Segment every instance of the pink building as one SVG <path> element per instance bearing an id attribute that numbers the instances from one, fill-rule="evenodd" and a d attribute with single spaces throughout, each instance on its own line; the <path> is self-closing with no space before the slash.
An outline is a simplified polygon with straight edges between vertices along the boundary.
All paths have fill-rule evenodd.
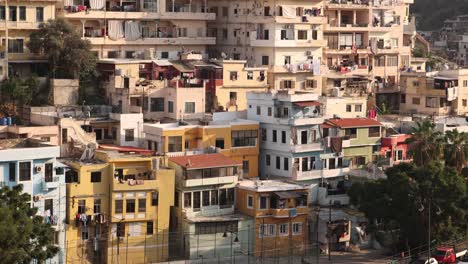
<path id="1" fill-rule="evenodd" d="M 408 134 L 399 134 L 397 135 L 393 135 L 382 138 L 381 143 L 381 155 L 385 156 L 386 158 L 390 158 L 390 165 L 394 165 L 398 164 L 402 162 L 409 162 L 412 160 L 409 153 L 408 148 L 407 139 L 412 136 Z"/>

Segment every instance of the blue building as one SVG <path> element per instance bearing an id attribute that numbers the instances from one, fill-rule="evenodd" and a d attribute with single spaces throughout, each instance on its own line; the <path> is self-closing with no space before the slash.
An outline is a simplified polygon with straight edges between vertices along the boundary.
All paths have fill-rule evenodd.
<path id="1" fill-rule="evenodd" d="M 39 141 L 31 139 L 6 139 L 0 141 L 0 185 L 12 187 L 19 184 L 23 184 L 24 192 L 31 194 L 31 205 L 38 208 L 38 214 L 44 217 L 44 221 L 51 224 L 55 231 L 55 242 L 60 248 L 60 252 L 53 258 L 47 261 L 47 263 L 65 263 L 65 221 L 66 205 L 65 166 L 56 160 L 60 153 L 60 147 L 45 144 Z"/>

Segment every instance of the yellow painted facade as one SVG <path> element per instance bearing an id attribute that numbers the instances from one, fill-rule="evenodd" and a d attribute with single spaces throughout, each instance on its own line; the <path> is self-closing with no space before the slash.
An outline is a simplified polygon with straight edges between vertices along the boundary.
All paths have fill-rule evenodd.
<path id="1" fill-rule="evenodd" d="M 251 68 L 245 66 L 248 61 L 236 60 L 224 60 L 220 61 L 213 61 L 223 67 L 223 85 L 216 87 L 216 96 L 215 103 L 216 109 L 222 109 L 226 111 L 245 111 L 248 107 L 247 105 L 246 92 L 264 92 L 268 90 L 267 77 L 267 72 L 268 68 L 259 67 Z"/>
<path id="2" fill-rule="evenodd" d="M 57 0 L 47 0 L 35 1 L 20 0 L 16 1 L 8 1 L 7 7 L 4 0 L 0 4 L 0 8 L 4 10 L 4 17 L 0 17 L 0 37 L 2 40 L 0 43 L 0 51 L 6 55 L 2 56 L 1 63 L 0 77 L 3 78 L 6 73 L 6 62 L 5 57 L 8 53 L 8 64 L 16 63 L 12 73 L 23 74 L 31 73 L 29 68 L 25 66 L 29 63 L 44 61 L 44 57 L 30 53 L 26 45 L 29 40 L 29 35 L 35 30 L 37 30 L 40 24 L 56 17 L 56 6 Z M 5 38 L 6 34 L 8 34 L 9 44 L 7 53 Z"/>
<path id="3" fill-rule="evenodd" d="M 224 155 L 230 157 L 236 161 L 243 162 L 244 172 L 243 176 L 250 178 L 258 176 L 259 139 L 258 141 L 259 131 L 259 124 L 251 121 L 243 125 L 240 120 L 239 124 L 220 125 L 194 126 L 180 126 L 176 128 L 167 129 L 163 129 L 162 136 L 164 144 L 163 147 L 163 152 L 169 152 L 169 145 L 170 137 L 178 136 L 182 137 L 181 152 L 189 151 L 193 149 L 206 149 L 212 146 L 217 146 L 216 142 L 223 141 L 223 147 L 218 147 L 219 152 Z M 255 146 L 232 147 L 232 133 L 236 131 L 250 131 L 255 134 L 257 138 Z"/>
<path id="4" fill-rule="evenodd" d="M 167 260 L 169 251 L 168 240 L 170 209 L 174 202 L 174 170 L 163 166 L 164 161 L 156 157 L 120 154 L 116 152 L 110 152 L 98 151 L 95 155 L 100 164 L 88 164 L 76 162 L 68 163 L 78 174 L 79 183 L 72 183 L 67 186 L 68 202 L 75 206 L 68 206 L 67 217 L 70 224 L 67 228 L 67 238 L 69 247 L 77 250 L 70 250 L 66 263 L 81 263 L 82 259 L 89 262 L 100 261 L 97 263 L 153 263 Z M 93 202 L 97 199 L 101 199 L 101 212 L 104 216 L 105 222 L 100 224 L 93 221 L 85 226 L 81 221 L 76 221 L 76 215 L 78 211 L 79 200 L 85 200 L 86 205 L 85 214 L 95 217 L 95 207 Z M 101 179 L 100 183 L 90 181 L 97 179 L 91 173 L 101 171 Z M 96 240 L 95 230 L 100 230 L 100 236 Z M 82 234 L 87 228 L 88 236 Z"/>

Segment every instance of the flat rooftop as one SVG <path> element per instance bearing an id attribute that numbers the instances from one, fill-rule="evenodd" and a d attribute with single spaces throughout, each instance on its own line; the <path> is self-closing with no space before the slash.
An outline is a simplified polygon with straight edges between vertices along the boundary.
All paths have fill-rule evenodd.
<path id="1" fill-rule="evenodd" d="M 0 150 L 13 149 L 36 148 L 49 147 L 56 147 L 51 145 L 40 142 L 35 140 L 24 138 L 22 139 L 4 139 L 0 140 Z"/>
<path id="2" fill-rule="evenodd" d="M 282 191 L 305 190 L 308 188 L 302 185 L 291 183 L 286 181 L 276 180 L 255 180 L 245 179 L 240 181 L 238 187 L 244 189 L 251 190 L 257 192 L 267 192 Z"/>

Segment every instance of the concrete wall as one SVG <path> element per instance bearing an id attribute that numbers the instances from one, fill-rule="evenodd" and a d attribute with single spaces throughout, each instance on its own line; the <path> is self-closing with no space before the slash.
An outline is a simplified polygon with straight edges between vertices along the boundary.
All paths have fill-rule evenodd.
<path id="1" fill-rule="evenodd" d="M 74 105 L 78 103 L 79 89 L 79 80 L 73 79 L 51 79 L 51 89 L 53 93 L 53 105 Z"/>

